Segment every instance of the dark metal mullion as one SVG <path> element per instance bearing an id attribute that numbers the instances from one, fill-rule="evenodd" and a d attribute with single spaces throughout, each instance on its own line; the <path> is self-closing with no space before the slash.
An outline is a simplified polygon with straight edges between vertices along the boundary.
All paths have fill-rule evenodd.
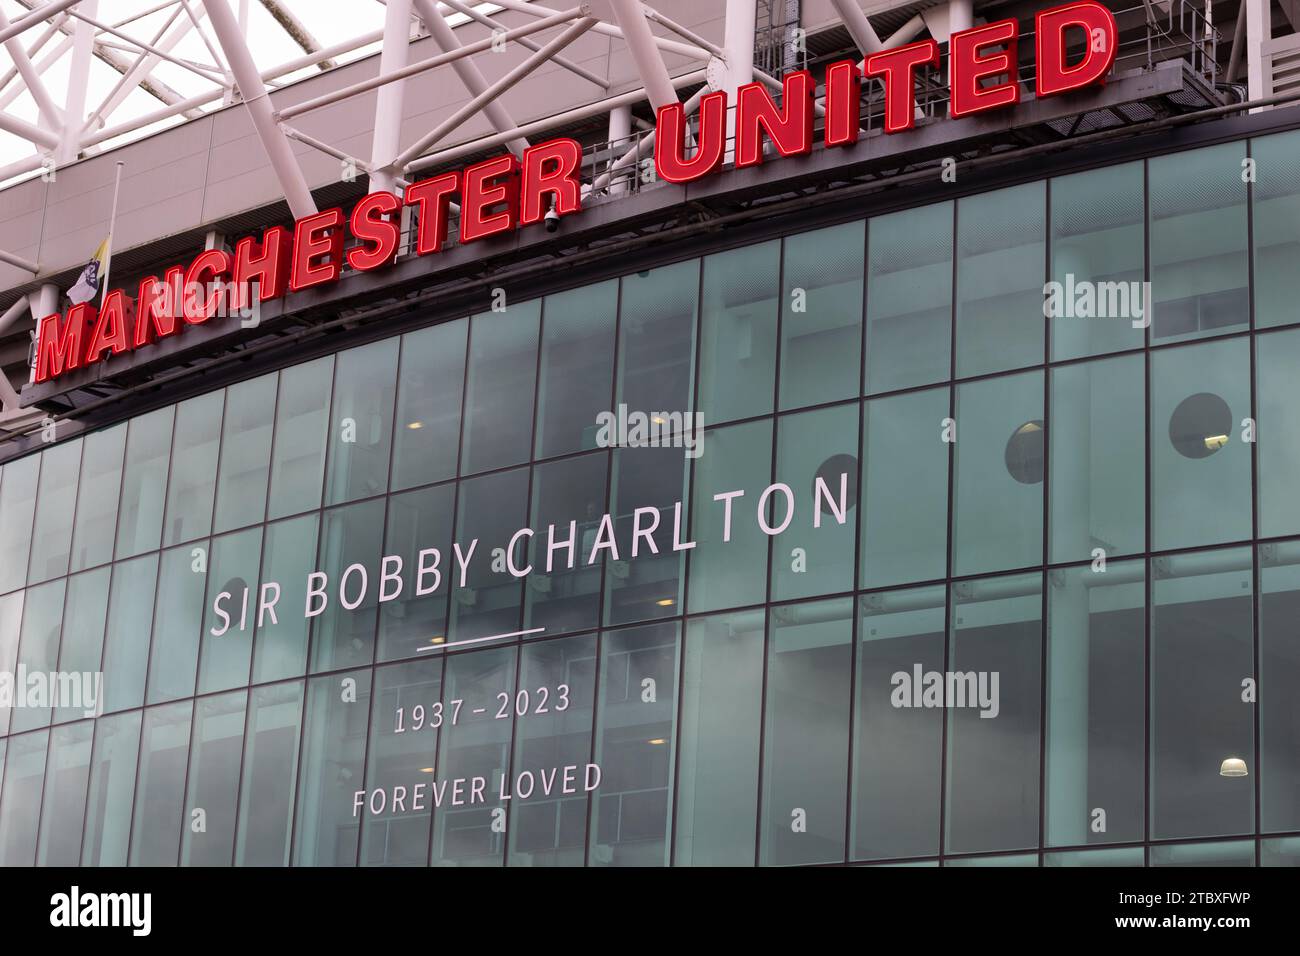
<path id="1" fill-rule="evenodd" d="M 954 542 L 954 508 L 956 475 L 955 446 L 959 436 L 956 415 L 957 304 L 959 293 L 958 263 L 959 257 L 958 234 L 958 201 L 950 200 L 952 207 L 949 363 L 950 367 L 947 386 L 949 393 L 949 419 L 953 426 L 953 441 L 948 444 L 947 520 L 945 550 L 946 558 L 944 599 L 943 672 L 948 673 L 952 646 Z M 947 847 L 946 831 L 947 811 L 949 716 L 948 708 L 943 708 L 941 730 L 938 856 L 942 867 Z"/>
<path id="2" fill-rule="evenodd" d="M 1252 643 L 1255 698 L 1252 706 L 1253 724 L 1253 757 L 1255 769 L 1253 776 L 1254 816 L 1254 861 L 1256 868 L 1262 865 L 1262 835 L 1263 829 L 1261 779 L 1261 718 L 1259 696 L 1261 664 L 1263 597 L 1261 586 L 1262 573 L 1259 558 L 1260 521 L 1259 494 L 1260 477 L 1258 443 L 1258 360 L 1255 334 L 1256 324 L 1256 309 L 1254 255 L 1254 177 L 1246 181 L 1247 245 L 1247 273 L 1249 334 L 1250 414 L 1253 440 L 1250 444 L 1251 464 L 1251 485 L 1250 489 L 1252 532 L 1251 559 L 1252 581 Z M 1249 165 L 1253 165 L 1252 140 L 1248 138 L 1244 142 Z"/>
<path id="3" fill-rule="evenodd" d="M 1052 371 L 1050 365 L 1052 338 L 1051 320 L 1043 314 L 1044 342 L 1043 371 L 1043 463 L 1041 521 L 1042 538 L 1040 560 L 1043 568 L 1039 573 L 1040 593 L 1040 689 L 1038 795 L 1038 843 L 1039 865 L 1043 863 L 1046 842 L 1047 784 L 1046 767 L 1047 761 L 1048 667 L 1050 614 L 1049 599 L 1050 582 L 1046 566 L 1050 558 L 1051 444 L 1053 425 L 1051 418 L 1051 399 Z M 1044 179 L 1044 284 L 1052 278 L 1052 178 Z"/>
<path id="4" fill-rule="evenodd" d="M 1144 480 L 1145 554 L 1143 558 L 1144 570 L 1144 725 L 1143 744 L 1144 756 L 1143 825 L 1142 830 L 1144 866 L 1150 866 L 1150 834 L 1152 766 L 1153 757 L 1151 708 L 1153 688 L 1152 659 L 1152 626 L 1154 614 L 1153 563 L 1151 556 L 1153 549 L 1153 519 L 1151 426 L 1152 404 L 1152 354 L 1155 301 L 1144 301 L 1144 316 L 1147 322 L 1143 331 L 1145 351 L 1143 357 L 1144 404 L 1143 422 L 1145 467 Z M 1144 288 L 1151 289 L 1151 214 L 1149 161 L 1143 159 L 1142 164 L 1143 176 Z"/>

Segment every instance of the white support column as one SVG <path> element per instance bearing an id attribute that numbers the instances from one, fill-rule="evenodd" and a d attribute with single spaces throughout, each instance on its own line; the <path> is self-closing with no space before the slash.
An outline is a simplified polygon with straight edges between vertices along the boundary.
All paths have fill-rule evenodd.
<path id="1" fill-rule="evenodd" d="M 626 151 L 627 147 L 631 145 L 630 140 L 632 121 L 631 106 L 618 106 L 611 110 L 609 115 L 608 138 L 609 149 L 613 152 Z M 629 189 L 629 184 L 624 180 L 620 180 L 611 184 L 610 193 L 614 195 L 625 194 Z"/>
<path id="2" fill-rule="evenodd" d="M 727 95 L 728 108 L 727 123 L 727 146 L 724 162 L 731 162 L 734 158 L 737 93 L 739 87 L 754 81 L 753 51 L 756 31 L 756 0 L 727 0 L 726 14 L 724 26 L 724 45 L 727 57 L 723 88 Z"/>
<path id="3" fill-rule="evenodd" d="M 974 25 L 973 0 L 949 0 L 948 7 L 948 25 L 949 37 L 952 33 L 971 29 Z"/>
<path id="4" fill-rule="evenodd" d="M 33 12 L 15 21 L 8 26 L 0 29 L 0 43 L 50 19 L 55 15 L 85 0 L 50 0 L 52 1 L 33 9 Z"/>
<path id="5" fill-rule="evenodd" d="M 1242 0 L 1242 11 L 1237 15 L 1246 17 L 1246 50 L 1248 97 L 1251 101 L 1265 97 L 1266 81 L 1264 70 L 1263 43 L 1271 37 L 1270 0 Z"/>
<path id="6" fill-rule="evenodd" d="M 73 51 L 64 110 L 65 122 L 60 142 L 55 152 L 55 162 L 60 165 L 74 161 L 81 149 L 82 124 L 86 113 L 86 104 L 89 82 L 90 59 L 94 54 L 95 28 L 85 20 L 78 20 L 74 27 Z M 82 9 L 87 16 L 94 17 L 97 13 L 97 0 L 87 0 Z"/>
<path id="7" fill-rule="evenodd" d="M 28 92 L 31 94 L 40 111 L 42 120 L 48 127 L 59 128 L 64 124 L 62 112 L 52 99 L 37 69 L 31 60 L 19 37 L 15 36 L 5 41 L 4 46 L 12 59 L 14 68 L 21 76 Z M 8 17 L 0 9 L 0 28 L 11 26 Z M 42 40 L 49 36 L 48 32 Z"/>
<path id="8" fill-rule="evenodd" d="M 857 47 L 864 57 L 883 48 L 881 40 L 858 4 L 858 0 L 830 0 Z"/>
<path id="9" fill-rule="evenodd" d="M 277 176 L 294 218 L 300 218 L 314 214 L 317 209 L 308 186 L 287 139 L 278 125 L 263 81 L 226 0 L 203 0 L 210 21 L 232 71 L 246 108 Z"/>
<path id="10" fill-rule="evenodd" d="M 82 127 L 83 134 L 97 125 L 102 126 L 107 117 L 121 105 L 134 89 L 146 80 L 160 61 L 157 55 L 142 51 L 127 72 L 123 74 L 108 95 Z M 189 19 L 181 19 L 179 7 L 155 37 L 154 44 L 160 50 L 168 52 L 184 39 L 196 25 Z"/>
<path id="11" fill-rule="evenodd" d="M 372 191 L 395 191 L 396 183 L 395 170 L 390 165 L 400 150 L 400 136 L 404 97 L 405 79 L 399 79 L 377 89 L 371 159 L 370 187 Z M 411 0 L 387 0 L 383 41 L 378 72 L 383 75 L 402 69 L 407 65 L 411 23 Z"/>
<path id="12" fill-rule="evenodd" d="M 614 14 L 651 104 L 656 111 L 666 105 L 678 102 L 670 77 L 647 21 L 641 0 L 610 0 Z M 747 0 L 750 7 L 750 33 L 749 44 L 752 52 L 754 13 L 754 0 Z M 738 0 L 728 0 L 728 31 L 732 20 L 731 8 Z"/>
<path id="13" fill-rule="evenodd" d="M 413 0 L 415 9 L 435 43 L 445 53 L 450 53 L 461 46 L 450 27 L 431 0 Z M 488 88 L 487 81 L 475 63 L 469 57 L 462 57 L 452 61 L 453 67 L 462 83 L 473 97 L 482 97 Z M 514 129 L 518 126 L 501 103 L 493 99 L 485 102 L 482 108 L 484 114 L 499 133 Z M 527 140 L 521 137 L 511 140 L 507 145 L 511 152 L 520 157 L 528 146 Z"/>

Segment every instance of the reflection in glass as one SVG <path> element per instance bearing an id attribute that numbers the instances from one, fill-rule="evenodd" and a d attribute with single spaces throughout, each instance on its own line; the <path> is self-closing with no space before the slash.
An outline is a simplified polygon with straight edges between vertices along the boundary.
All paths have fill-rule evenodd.
<path id="1" fill-rule="evenodd" d="M 501 313 L 492 312 L 475 315 L 471 324 L 461 457 L 461 474 L 472 474 L 526 461 L 531 447 L 540 311 L 540 299 L 508 307 Z"/>
<path id="2" fill-rule="evenodd" d="M 402 561 L 400 595 L 380 605 L 377 659 L 381 661 L 409 657 L 432 644 L 445 643 L 448 596 L 456 579 L 456 567 L 452 549 L 452 531 L 455 484 L 450 483 L 390 497 L 388 503 L 387 533 L 383 554 L 398 556 Z M 425 567 L 433 569 L 420 577 L 421 552 L 438 550 L 436 562 L 432 553 L 424 556 Z M 432 589 L 422 596 L 416 592 L 422 589 Z"/>
<path id="3" fill-rule="evenodd" d="M 163 534 L 163 547 L 205 536 L 210 533 L 212 520 L 223 408 L 223 392 L 216 391 L 181 403 L 176 406 L 175 435 L 170 461 L 170 473 Z"/>
<path id="4" fill-rule="evenodd" d="M 78 472 L 81 458 L 82 442 L 78 440 L 52 447 L 42 454 L 40 489 L 32 534 L 31 552 L 27 579 L 28 585 L 48 580 L 67 573 L 70 559 L 73 518 L 73 504 L 77 498 Z"/>
<path id="5" fill-rule="evenodd" d="M 127 862 L 141 725 L 143 712 L 139 709 L 99 718 L 95 724 L 89 783 L 87 789 L 84 833 L 82 837 L 80 863 L 84 866 L 125 866 Z"/>
<path id="6" fill-rule="evenodd" d="M 535 531 L 528 544 L 528 563 L 533 571 L 524 578 L 525 602 L 525 628 L 546 627 L 548 635 L 593 628 L 599 624 L 599 604 L 605 552 L 597 554 L 595 563 L 587 563 L 599 535 L 606 495 L 608 453 L 602 452 L 535 466 L 533 474 L 533 501 L 529 526 Z M 555 548 L 549 547 L 553 532 Z"/>
<path id="7" fill-rule="evenodd" d="M 247 691 L 241 691 L 196 700 L 185 806 L 185 824 L 183 828 L 181 864 L 189 866 L 227 866 L 231 864 L 234 845 L 237 800 Z"/>
<path id="8" fill-rule="evenodd" d="M 694 259 L 626 276 L 621 279 L 620 322 L 616 401 L 647 414 L 657 411 L 693 411 L 692 381 L 695 363 L 695 339 L 698 305 L 700 262 Z"/>
<path id="9" fill-rule="evenodd" d="M 507 548 L 516 570 L 524 567 L 524 539 L 511 540 L 517 530 L 525 526 L 528 497 L 528 468 L 522 468 L 460 482 L 456 542 L 462 549 L 452 554 L 446 564 L 447 585 L 451 590 L 450 638 L 453 642 L 518 632 L 524 582 L 506 569 Z M 461 587 L 462 563 L 468 567 Z"/>
<path id="10" fill-rule="evenodd" d="M 387 489 L 390 451 L 393 432 L 393 413 L 397 374 L 398 338 L 391 338 L 360 347 L 343 351 L 336 356 L 334 390 L 329 437 L 324 501 L 327 506 L 381 494 Z"/>
<path id="11" fill-rule="evenodd" d="M 253 682 L 260 683 L 301 675 L 306 669 L 310 620 L 301 613 L 306 608 L 307 575 L 304 569 L 315 567 L 319 518 L 315 513 L 266 526 L 263 548 L 261 577 L 262 583 L 274 583 L 280 586 L 279 612 L 258 622 L 254 645 Z"/>
<path id="12" fill-rule="evenodd" d="M 612 387 L 618 285 L 615 279 L 546 297 L 543 307 L 542 340 L 538 387 L 537 427 L 535 457 L 542 458 L 596 448 L 597 414 L 609 410 Z"/>
<path id="13" fill-rule="evenodd" d="M 170 406 L 132 419 L 128 426 L 114 556 L 117 561 L 159 548 L 169 468 L 174 408 Z"/>
<path id="14" fill-rule="evenodd" d="M 1259 667 L 1269 691 L 1259 697 L 1260 757 L 1258 777 L 1261 830 L 1274 832 L 1300 830 L 1300 642 L 1296 638 L 1296 621 L 1300 619 L 1300 542 L 1293 541 L 1262 544 L 1258 550 L 1260 590 L 1259 611 Z"/>
<path id="15" fill-rule="evenodd" d="M 468 319 L 460 319 L 407 334 L 402 338 L 401 365 L 394 430 L 391 488 L 395 491 L 456 477 Z"/>
<path id="16" fill-rule="evenodd" d="M 620 448 L 613 453 L 613 472 L 609 510 L 613 517 L 619 558 L 613 561 L 611 552 L 604 552 L 610 559 L 606 561 L 605 625 L 610 625 L 668 617 L 680 613 L 685 553 L 691 550 L 686 494 L 689 461 L 680 448 Z M 642 534 L 636 559 L 631 556 L 638 511 L 642 510 L 642 531 L 652 537 L 656 546 L 652 550 Z"/>
<path id="17" fill-rule="evenodd" d="M 860 393 L 861 381 L 861 351 L 865 230 L 863 222 L 853 222 L 785 238 L 783 242 L 783 279 L 780 363 L 780 408 L 784 410 L 848 398 Z"/>
<path id="18" fill-rule="evenodd" d="M 289 862 L 290 837 L 299 754 L 299 734 L 302 714 L 303 684 L 299 681 L 251 689 L 244 745 L 235 859 L 236 866 L 287 866 Z"/>
<path id="19" fill-rule="evenodd" d="M 100 673 L 106 620 L 111 568 L 106 565 L 95 570 L 68 578 L 58 662 L 59 672 L 69 675 L 83 675 L 81 707 L 72 702 L 67 706 L 55 708 L 54 723 L 80 719 L 92 715 L 102 696 L 102 681 L 96 687 L 93 676 Z"/>
<path id="20" fill-rule="evenodd" d="M 150 647 L 147 700 L 150 704 L 191 696 L 195 693 L 200 637 L 204 616 L 203 605 L 206 581 L 207 541 L 194 546 L 183 545 L 161 554 L 153 628 L 154 638 Z"/>
<path id="21" fill-rule="evenodd" d="M 26 580 L 33 521 L 42 456 L 34 454 L 6 464 L 0 471 L 0 593 L 7 593 L 23 587 Z"/>
<path id="22" fill-rule="evenodd" d="M 108 619 L 104 629 L 103 676 L 102 692 L 105 713 L 139 706 L 143 703 L 158 569 L 158 554 L 152 554 L 113 565 L 108 608 Z"/>
<path id="23" fill-rule="evenodd" d="M 185 821 L 184 794 L 193 701 L 184 701 L 145 710 L 144 715 L 129 857 L 130 866 L 178 866 L 182 825 Z"/>
<path id="24" fill-rule="evenodd" d="M 1300 385 L 1295 371 L 1300 367 L 1300 328 L 1259 337 L 1256 342 L 1257 415 L 1263 426 L 1259 433 L 1256 479 L 1258 483 L 1259 537 L 1269 537 L 1300 533 L 1300 496 L 1295 495 L 1295 476 L 1300 474 L 1300 416 L 1294 413 L 1300 405 Z"/>
<path id="25" fill-rule="evenodd" d="M 262 528 L 254 528 L 213 539 L 201 633 L 201 653 L 199 667 L 198 693 L 204 694 L 248 684 L 254 630 L 259 613 L 259 590 L 256 577 L 262 546 Z M 214 606 L 222 594 L 230 595 L 219 604 L 227 617 L 222 618 L 215 611 Z M 296 615 L 298 608 L 286 605 L 278 608 L 279 614 Z M 219 636 L 213 631 L 224 631 Z"/>
<path id="26" fill-rule="evenodd" d="M 271 374 L 230 386 L 226 391 L 220 460 L 215 497 L 214 532 L 219 533 L 262 520 L 266 504 L 274 417 L 269 411 L 275 407 L 278 375 Z"/>
<path id="27" fill-rule="evenodd" d="M 3 800 L 0 804 L 0 865 L 8 867 L 33 865 L 35 860 L 42 787 L 46 763 L 46 754 L 50 731 L 42 730 L 33 733 L 10 737 L 4 764 Z"/>
<path id="28" fill-rule="evenodd" d="M 27 675 L 52 673 L 57 669 L 60 638 L 63 617 L 66 579 L 60 579 L 27 590 L 17 660 L 19 670 Z M 51 717 L 50 706 L 14 706 L 9 732 L 16 733 L 48 725 Z M 16 685 L 17 676 L 15 672 L 13 679 Z"/>
<path id="29" fill-rule="evenodd" d="M 1254 246 L 1254 304 L 1256 328 L 1295 323 L 1300 317 L 1296 309 L 1297 296 L 1300 292 L 1294 265 L 1300 258 L 1300 130 L 1253 138 L 1250 142 L 1251 157 L 1255 160 L 1256 176 L 1252 192 L 1252 234 Z"/>
<path id="30" fill-rule="evenodd" d="M 774 395 L 778 303 L 777 299 L 781 242 L 772 241 L 704 257 L 699 384 L 699 410 L 710 425 L 771 413 Z"/>
<path id="31" fill-rule="evenodd" d="M 329 413 L 334 357 L 328 356 L 317 360 L 285 369 L 280 374 L 276 410 L 267 519 L 272 520 L 320 507 L 326 443 L 331 428 L 340 428 L 340 422 L 331 422 Z"/>
<path id="32" fill-rule="evenodd" d="M 383 545 L 385 502 L 382 498 L 342 507 L 324 513 L 321 524 L 319 567 L 327 577 L 327 582 L 316 581 L 324 585 L 325 597 L 312 597 L 312 611 L 325 602 L 323 609 L 313 620 L 311 648 L 311 671 L 318 671 L 366 665 L 373 660 L 378 602 L 379 574 Z"/>
<path id="33" fill-rule="evenodd" d="M 93 432 L 85 437 L 81 466 L 81 479 L 78 491 L 70 570 L 75 571 L 100 565 L 112 559 L 118 512 L 118 491 L 120 487 L 127 425 L 121 424 L 109 429 Z"/>
<path id="34" fill-rule="evenodd" d="M 294 827 L 293 866 L 356 866 L 360 817 L 354 810 L 354 791 L 362 788 L 367 724 L 370 707 L 371 671 L 362 670 L 310 679 L 304 716 L 301 773 Z"/>

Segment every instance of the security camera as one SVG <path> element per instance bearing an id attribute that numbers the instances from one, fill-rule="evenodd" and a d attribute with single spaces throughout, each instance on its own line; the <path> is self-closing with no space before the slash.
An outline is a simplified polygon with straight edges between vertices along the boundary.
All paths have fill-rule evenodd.
<path id="1" fill-rule="evenodd" d="M 553 206 L 546 212 L 544 219 L 545 227 L 548 233 L 554 233 L 558 231 L 559 227 L 560 216 Z"/>

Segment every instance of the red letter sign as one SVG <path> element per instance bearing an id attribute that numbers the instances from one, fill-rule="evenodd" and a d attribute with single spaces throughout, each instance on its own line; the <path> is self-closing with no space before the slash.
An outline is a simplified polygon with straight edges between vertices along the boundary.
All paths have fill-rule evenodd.
<path id="1" fill-rule="evenodd" d="M 952 34 L 950 41 L 950 116 L 956 118 L 1019 103 L 1020 90 L 1017 78 L 1017 46 L 1018 24 L 1015 19 L 1008 19 Z M 1008 77 L 1004 82 L 983 86 L 979 80 L 1004 74 Z M 1005 51 L 982 55 L 983 48 L 1005 44 Z"/>
<path id="2" fill-rule="evenodd" d="M 852 145 L 857 142 L 860 122 L 860 93 L 861 75 L 855 62 L 850 59 L 829 64 L 825 73 L 826 95 L 826 110 L 824 132 L 824 142 L 827 147 Z"/>
<path id="3" fill-rule="evenodd" d="M 1083 1 L 1036 13 L 1036 94 L 1039 98 L 1058 94 L 1090 85 L 1103 83 L 1114 62 L 1118 40 L 1116 22 L 1110 10 L 1093 0 Z M 1082 59 L 1074 66 L 1066 66 L 1066 30 L 1073 27 L 1083 30 L 1084 50 Z"/>
<path id="4" fill-rule="evenodd" d="M 915 127 L 914 71 L 918 67 L 924 65 L 938 65 L 940 57 L 938 45 L 932 38 L 896 48 L 874 53 L 865 60 L 864 73 L 868 76 L 881 77 L 885 85 L 886 103 L 884 126 L 886 133 L 895 133 Z"/>
<path id="5" fill-rule="evenodd" d="M 37 347 L 37 361 L 34 382 L 39 383 L 70 370 L 81 367 L 83 356 L 83 337 L 89 330 L 96 317 L 96 310 L 88 302 L 72 306 L 69 310 L 66 321 L 60 324 L 60 317 L 57 313 L 40 319 Z"/>
<path id="6" fill-rule="evenodd" d="M 85 358 L 85 363 L 89 365 L 100 360 L 105 349 L 109 349 L 112 355 L 117 355 L 128 351 L 130 347 L 127 333 L 128 323 L 134 311 L 134 304 L 126 298 L 121 290 L 113 290 L 105 297 L 103 309 L 99 312 L 94 325 L 89 346 Z"/>
<path id="7" fill-rule="evenodd" d="M 183 294 L 184 272 L 180 267 L 168 269 L 162 282 L 153 277 L 148 277 L 140 282 L 133 345 L 138 348 L 175 333 L 179 330 L 178 321 Z"/>
<path id="8" fill-rule="evenodd" d="M 443 246 L 446 236 L 450 195 L 459 189 L 460 178 L 458 172 L 450 172 L 408 185 L 405 194 L 405 205 L 416 207 L 418 220 L 416 253 L 421 256 L 439 251 Z"/>
<path id="9" fill-rule="evenodd" d="M 460 236 L 462 244 L 514 229 L 517 220 L 519 192 L 519 162 L 511 153 L 476 164 L 464 170 L 464 181 L 460 222 Z M 490 215 L 487 209 L 504 203 L 506 208 Z"/>
<path id="10" fill-rule="evenodd" d="M 234 265 L 230 254 L 220 249 L 210 249 L 202 253 L 194 259 L 185 275 L 185 288 L 182 314 L 188 324 L 202 324 L 215 314 L 222 292 L 208 289 L 211 282 L 229 280 Z"/>
<path id="11" fill-rule="evenodd" d="M 363 244 L 348 250 L 347 259 L 350 265 L 358 271 L 368 271 L 390 263 L 394 261 L 400 236 L 399 224 L 391 217 L 402 207 L 401 199 L 386 190 L 369 194 L 357 203 L 351 214 L 350 226 L 353 236 L 361 240 Z"/>
<path id="12" fill-rule="evenodd" d="M 658 110 L 657 119 L 654 160 L 658 177 L 673 183 L 686 183 L 716 171 L 722 163 L 726 137 L 726 93 L 714 92 L 703 96 L 699 106 L 700 124 L 696 154 L 689 160 L 684 159 L 685 126 L 684 107 L 680 104 L 668 104 Z"/>
<path id="13" fill-rule="evenodd" d="M 260 246 L 250 235 L 236 243 L 233 274 L 234 287 L 231 304 L 235 308 L 243 308 L 249 304 L 251 283 L 257 281 L 259 302 L 283 296 L 288 287 L 290 264 L 293 254 L 293 240 L 287 230 L 280 226 L 274 226 L 265 230 Z"/>
<path id="14" fill-rule="evenodd" d="M 573 139 L 561 138 L 528 148 L 524 151 L 520 225 L 529 225 L 543 220 L 547 210 L 543 197 L 554 195 L 554 209 L 560 217 L 581 209 L 581 187 L 578 179 L 582 150 L 580 144 Z"/>
<path id="15" fill-rule="evenodd" d="M 341 209 L 333 208 L 299 220 L 295 223 L 294 256 L 289 288 L 294 292 L 336 280 L 341 272 L 344 238 L 343 231 L 344 215 Z"/>
<path id="16" fill-rule="evenodd" d="M 783 80 L 782 107 L 778 110 L 771 94 L 762 82 L 754 82 L 740 87 L 737 92 L 735 167 L 742 168 L 758 165 L 763 161 L 762 132 L 766 133 L 780 156 L 806 155 L 811 152 L 814 113 L 813 102 L 816 84 L 811 74 L 807 70 L 788 73 Z"/>

